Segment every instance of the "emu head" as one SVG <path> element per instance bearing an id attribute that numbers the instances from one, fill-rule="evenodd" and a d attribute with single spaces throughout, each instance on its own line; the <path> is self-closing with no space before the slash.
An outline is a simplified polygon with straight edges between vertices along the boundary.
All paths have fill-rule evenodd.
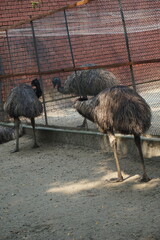
<path id="1" fill-rule="evenodd" d="M 37 78 L 31 81 L 31 85 L 37 97 L 40 98 L 42 95 L 42 91 L 39 80 Z"/>
<path id="2" fill-rule="evenodd" d="M 55 89 L 56 85 L 58 89 L 59 88 L 61 87 L 61 82 L 60 78 L 56 77 L 54 79 L 53 77 L 52 83 Z"/>
<path id="3" fill-rule="evenodd" d="M 36 77 L 35 79 L 31 81 L 31 86 L 40 87 L 40 84 L 38 79 Z"/>

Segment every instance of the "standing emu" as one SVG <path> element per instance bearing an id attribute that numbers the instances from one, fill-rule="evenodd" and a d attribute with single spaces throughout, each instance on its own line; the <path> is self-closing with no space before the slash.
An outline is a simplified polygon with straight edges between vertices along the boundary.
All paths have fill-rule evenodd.
<path id="1" fill-rule="evenodd" d="M 142 164 L 143 170 L 143 174 L 142 181 L 146 181 L 146 182 L 150 180 L 146 173 L 143 155 L 141 145 L 140 139 L 140 135 L 144 133 L 149 129 L 151 122 L 151 113 L 150 108 L 146 102 L 138 93 L 131 89 L 125 86 L 116 86 L 104 90 L 96 96 L 91 99 L 86 101 L 82 99 L 78 99 L 75 103 L 75 107 L 80 114 L 98 125 L 99 129 L 104 133 L 108 133 L 109 141 L 114 153 L 118 174 L 118 181 L 123 181 L 118 157 L 117 152 L 117 142 L 114 133 L 118 132 L 122 134 L 133 134 L 135 143 L 138 149 Z"/>
<path id="2" fill-rule="evenodd" d="M 69 76 L 68 77 L 64 83 L 64 85 L 62 88 L 61 84 L 61 80 L 57 77 L 52 80 L 53 86 L 56 87 L 57 85 L 57 89 L 60 93 L 65 94 L 72 94 L 84 97 L 82 98 L 88 100 L 87 96 L 95 96 L 100 93 L 100 92 L 106 88 L 109 88 L 113 86 L 118 84 L 118 81 L 114 75 L 114 74 L 106 70 L 102 69 L 91 69 L 89 70 L 85 70 L 77 71 L 76 74 L 74 73 Z M 86 120 L 85 118 L 81 127 L 85 127 L 86 125 Z M 91 64 L 87 65 L 91 67 Z"/>
<path id="3" fill-rule="evenodd" d="M 60 93 L 67 94 L 74 94 L 78 96 L 83 96 L 83 98 L 87 98 L 87 96 L 95 96 L 99 93 L 106 88 L 108 88 L 118 84 L 118 82 L 116 78 L 113 73 L 110 72 L 102 69 L 90 69 L 88 70 L 81 70 L 76 72 L 76 74 L 74 73 L 69 76 L 68 77 L 64 83 L 64 84 L 63 88 L 61 85 L 61 81 L 58 77 L 54 78 L 52 82 L 54 87 L 58 86 L 57 87 L 57 89 Z"/>
<path id="4" fill-rule="evenodd" d="M 26 84 L 21 84 L 12 89 L 4 105 L 4 110 L 8 113 L 11 118 L 14 118 L 14 122 L 16 131 L 16 146 L 14 151 L 12 152 L 18 152 L 19 150 L 19 131 L 20 119 L 18 118 L 22 117 L 20 116 L 28 118 L 31 120 L 31 124 L 33 129 L 34 143 L 33 148 L 38 147 L 36 139 L 35 130 L 35 117 L 39 116 L 42 113 L 43 109 L 42 104 L 39 100 L 38 98 L 42 95 L 42 91 L 40 87 L 39 83 L 40 82 L 36 79 L 31 82 L 31 86 L 30 86 Z M 35 89 L 32 88 L 34 85 Z"/>

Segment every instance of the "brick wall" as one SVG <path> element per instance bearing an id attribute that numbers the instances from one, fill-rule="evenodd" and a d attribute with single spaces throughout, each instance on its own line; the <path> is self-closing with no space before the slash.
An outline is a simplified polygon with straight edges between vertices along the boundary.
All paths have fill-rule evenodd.
<path id="1" fill-rule="evenodd" d="M 72 9 L 67 11 L 67 16 L 75 63 L 77 67 L 88 63 L 97 64 L 106 64 L 128 62 L 128 57 L 124 33 L 118 2 L 117 0 L 108 1 L 106 0 L 92 0 L 90 3 L 83 7 Z M 122 0 L 128 35 L 131 56 L 133 61 L 150 59 L 159 57 L 160 42 L 159 37 L 158 19 L 158 1 L 151 2 L 146 0 L 137 1 L 129 0 L 127 2 Z M 72 66 L 72 61 L 66 29 L 63 11 L 34 22 L 37 45 L 41 71 L 58 69 Z M 0 38 L 1 55 L 2 59 L 0 63 L 1 68 L 7 73 L 12 73 L 13 68 L 14 73 L 38 71 L 30 23 L 21 27 L 17 30 L 8 32 L 9 36 L 9 42 L 11 54 L 11 60 L 7 44 L 6 39 Z M 8 26 L 21 20 L 29 19 L 30 15 L 35 16 L 66 5 L 67 4 L 75 3 L 75 1 L 65 1 L 45 0 L 35 9 L 32 8 L 30 0 L 4 0 L 0 5 L 2 16 L 0 20 L 0 26 Z M 133 68 L 136 82 L 142 82 L 159 79 L 159 63 L 151 64 L 135 66 Z M 129 66 L 119 68 L 109 69 L 120 79 L 122 84 L 131 84 L 131 74 Z M 22 76 L 22 77 L 13 78 L 3 80 L 3 90 L 4 100 L 6 95 L 14 85 L 21 81 L 29 82 L 33 77 Z M 43 77 L 46 92 L 52 87 L 51 80 L 54 76 L 60 76 L 63 82 L 70 73 L 61 73 L 57 74 L 49 75 Z"/>
<path id="2" fill-rule="evenodd" d="M 77 1 L 73 0 L 33 0 L 34 3 L 35 2 L 39 2 L 39 3 L 36 8 L 33 8 L 31 3 L 32 1 L 30 0 L 2 0 L 0 4 L 0 28 L 2 27 L 6 27 L 19 22 L 20 21 L 25 20 L 30 18 L 30 16 L 36 16 L 43 13 L 46 13 L 51 10 L 57 9 L 61 7 L 63 7 L 69 4 L 75 3 Z"/>

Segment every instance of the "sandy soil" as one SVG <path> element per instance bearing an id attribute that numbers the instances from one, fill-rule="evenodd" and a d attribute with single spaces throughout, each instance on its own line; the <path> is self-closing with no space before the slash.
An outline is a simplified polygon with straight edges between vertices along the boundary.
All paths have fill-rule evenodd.
<path id="1" fill-rule="evenodd" d="M 1 212 L 0 235 L 0 239 L 11 240 L 19 239 L 38 240 L 145 240 L 160 240 L 160 158 L 146 159 L 147 174 L 153 178 L 149 183 L 140 183 L 139 179 L 141 172 L 141 166 L 138 160 L 128 157 L 121 156 L 121 166 L 125 177 L 125 181 L 121 183 L 110 183 L 108 180 L 112 177 L 116 177 L 116 168 L 112 153 L 108 153 L 83 147 L 51 143 L 48 145 L 45 143 L 40 143 L 40 148 L 36 149 L 31 149 L 32 139 L 24 135 L 20 140 L 20 145 L 21 151 L 13 154 L 9 152 L 14 148 L 15 141 L 13 141 L 0 145 L 1 182 L 0 214 Z"/>

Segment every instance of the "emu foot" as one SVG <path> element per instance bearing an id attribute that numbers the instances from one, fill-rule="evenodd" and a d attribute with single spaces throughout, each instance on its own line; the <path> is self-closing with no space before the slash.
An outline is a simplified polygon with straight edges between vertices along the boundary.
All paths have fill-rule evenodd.
<path id="1" fill-rule="evenodd" d="M 15 148 L 15 149 L 10 152 L 12 153 L 19 152 L 19 148 Z"/>
<path id="2" fill-rule="evenodd" d="M 114 183 L 123 182 L 123 180 L 124 180 L 122 176 L 121 177 L 115 178 L 111 178 L 109 181 L 109 182 Z"/>
<path id="3" fill-rule="evenodd" d="M 85 129 L 88 130 L 88 125 L 86 121 L 85 120 L 82 124 L 77 126 L 79 128 Z"/>
<path id="4" fill-rule="evenodd" d="M 147 174 L 143 174 L 142 179 L 141 177 L 140 182 L 147 182 L 151 180 L 151 178 L 149 178 Z"/>
<path id="5" fill-rule="evenodd" d="M 76 127 L 84 129 L 88 130 L 88 124 L 86 119 L 84 119 L 83 123 L 80 125 Z"/>
<path id="6" fill-rule="evenodd" d="M 82 125 L 78 125 L 77 128 L 79 128 L 83 129 L 88 130 L 88 126 L 87 126 L 83 124 Z"/>
<path id="7" fill-rule="evenodd" d="M 36 143 L 31 147 L 34 148 L 38 148 L 40 146 Z"/>

